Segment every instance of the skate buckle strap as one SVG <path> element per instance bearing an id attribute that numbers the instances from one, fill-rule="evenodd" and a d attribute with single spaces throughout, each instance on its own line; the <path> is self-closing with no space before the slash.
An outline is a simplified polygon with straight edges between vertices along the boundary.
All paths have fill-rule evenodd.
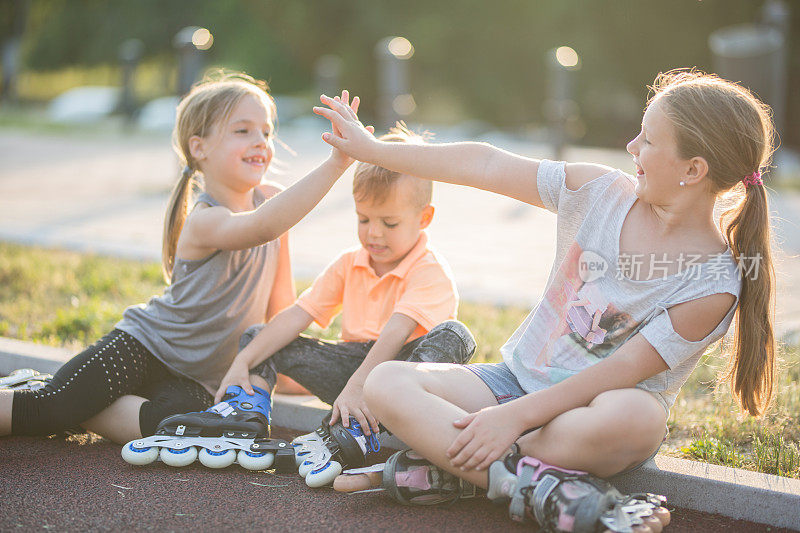
<path id="1" fill-rule="evenodd" d="M 525 519 L 525 495 L 522 489 L 531 485 L 537 473 L 540 462 L 534 458 L 524 457 L 518 464 L 517 471 L 518 481 L 513 493 L 509 507 L 509 515 L 511 519 L 517 522 L 523 522 Z"/>
<path id="2" fill-rule="evenodd" d="M 550 474 L 541 475 L 544 470 L 551 469 L 574 475 L 584 475 L 584 471 L 570 470 L 550 465 L 530 456 L 525 456 L 517 463 L 517 471 L 518 481 L 509 506 L 509 512 L 511 519 L 522 523 L 525 518 L 526 493 L 530 490 L 531 485 L 534 485 L 533 511 L 535 517 L 540 524 L 545 523 L 544 503 L 549 495 L 559 485 L 560 479 Z"/>
<path id="3" fill-rule="evenodd" d="M 215 412 L 221 416 L 226 417 L 232 413 L 235 409 L 227 402 L 221 402 L 213 406 L 208 410 Z"/>

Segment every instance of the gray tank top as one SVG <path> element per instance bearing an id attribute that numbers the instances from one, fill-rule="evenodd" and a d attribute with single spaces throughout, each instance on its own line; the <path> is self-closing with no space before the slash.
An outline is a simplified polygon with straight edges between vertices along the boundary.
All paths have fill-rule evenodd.
<path id="1" fill-rule="evenodd" d="M 235 251 L 218 250 L 207 257 L 199 260 L 176 259 L 172 275 L 172 281 L 161 296 L 154 296 L 148 303 L 127 308 L 122 319 L 115 327 L 132 335 L 176 374 L 188 377 L 203 385 L 210 391 L 216 391 L 237 352 L 239 339 L 245 328 L 264 321 L 277 267 L 280 242 L 276 239 L 256 247 Z M 203 192 L 196 201 L 214 206 L 221 205 Z M 253 195 L 256 206 L 265 200 L 257 190 Z"/>

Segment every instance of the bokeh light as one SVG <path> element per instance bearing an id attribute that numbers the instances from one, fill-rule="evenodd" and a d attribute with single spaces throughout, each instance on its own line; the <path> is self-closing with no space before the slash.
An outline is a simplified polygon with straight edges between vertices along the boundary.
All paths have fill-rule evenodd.
<path id="1" fill-rule="evenodd" d="M 192 43 L 197 49 L 202 50 L 209 50 L 212 46 L 214 41 L 213 36 L 209 30 L 205 28 L 197 28 L 192 35 Z"/>
<path id="2" fill-rule="evenodd" d="M 410 59 L 414 54 L 414 48 L 408 39 L 401 37 L 393 37 L 388 44 L 388 49 L 390 53 L 399 59 Z"/>
<path id="3" fill-rule="evenodd" d="M 560 65 L 566 68 L 574 68 L 579 67 L 580 59 L 577 53 L 573 48 L 566 46 L 561 46 L 556 49 L 556 59 Z"/>

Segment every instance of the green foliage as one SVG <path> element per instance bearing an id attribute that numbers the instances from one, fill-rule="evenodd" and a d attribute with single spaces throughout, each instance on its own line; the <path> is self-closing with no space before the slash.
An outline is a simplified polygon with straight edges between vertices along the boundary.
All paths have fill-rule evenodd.
<path id="1" fill-rule="evenodd" d="M 758 20 L 760 4 L 749 0 L 649 0 L 604 2 L 585 0 L 544 1 L 504 0 L 492 2 L 477 0 L 378 2 L 371 0 L 319 0 L 311 3 L 274 0 L 140 0 L 133 2 L 33 0 L 24 41 L 24 66 L 35 71 L 60 70 L 67 66 L 115 67 L 120 43 L 135 36 L 145 44 L 144 63 L 162 65 L 163 77 L 150 79 L 153 85 L 173 84 L 177 57 L 171 41 L 179 29 L 190 24 L 209 28 L 215 37 L 214 45 L 205 55 L 209 65 L 241 69 L 269 81 L 277 94 L 314 92 L 314 64 L 323 54 L 336 54 L 344 59 L 341 83 L 363 97 L 362 116 L 371 121 L 376 116 L 378 75 L 374 49 L 379 40 L 389 35 L 405 35 L 414 45 L 417 53 L 409 63 L 411 87 L 419 108 L 412 122 L 478 119 L 505 127 L 525 127 L 542 121 L 547 78 L 545 51 L 563 44 L 574 47 L 582 57 L 582 69 L 574 74 L 576 91 L 588 144 L 621 146 L 638 127 L 648 84 L 659 71 L 677 67 L 713 68 L 707 38 L 717 28 Z"/>

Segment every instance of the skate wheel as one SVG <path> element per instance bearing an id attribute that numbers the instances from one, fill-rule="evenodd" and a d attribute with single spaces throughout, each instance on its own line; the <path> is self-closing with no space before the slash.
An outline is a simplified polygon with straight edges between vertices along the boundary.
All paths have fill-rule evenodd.
<path id="1" fill-rule="evenodd" d="M 298 472 L 300 476 L 305 478 L 310 472 L 314 470 L 318 467 L 324 465 L 326 461 L 318 456 L 312 454 L 308 456 L 300 465 L 298 468 Z"/>
<path id="2" fill-rule="evenodd" d="M 659 507 L 654 510 L 653 514 L 661 523 L 662 527 L 666 527 L 670 523 L 671 519 L 671 515 L 670 511 L 663 507 Z"/>
<path id="3" fill-rule="evenodd" d="M 236 459 L 236 450 L 230 449 L 219 452 L 215 452 L 204 448 L 199 451 L 199 459 L 202 464 L 210 468 L 224 468 L 231 465 Z"/>
<path id="4" fill-rule="evenodd" d="M 140 441 L 131 441 L 124 446 L 121 451 L 121 455 L 124 460 L 130 464 L 139 466 L 148 464 L 153 462 L 159 457 L 159 452 L 158 447 L 146 446 Z"/>
<path id="5" fill-rule="evenodd" d="M 655 516 L 651 515 L 642 519 L 644 525 L 648 526 L 654 533 L 659 533 L 663 530 L 663 526 L 659 519 Z"/>
<path id="6" fill-rule="evenodd" d="M 186 446 L 188 447 L 176 448 L 176 449 L 165 447 L 160 450 L 159 455 L 160 459 L 167 465 L 175 467 L 181 467 L 189 465 L 197 459 L 198 453 L 196 448 L 192 446 Z"/>
<path id="7" fill-rule="evenodd" d="M 333 489 L 340 492 L 352 492 L 380 487 L 382 482 L 382 472 L 369 472 L 357 474 L 339 474 L 334 480 L 333 485 Z"/>
<path id="8" fill-rule="evenodd" d="M 337 461 L 328 461 L 327 463 L 309 472 L 305 477 L 306 483 L 309 487 L 316 488 L 331 484 L 340 473 L 341 475 L 342 467 Z"/>
<path id="9" fill-rule="evenodd" d="M 239 465 L 248 470 L 264 470 L 268 468 L 273 464 L 274 458 L 274 453 L 255 453 L 244 450 L 239 450 L 237 454 L 237 461 Z"/>

